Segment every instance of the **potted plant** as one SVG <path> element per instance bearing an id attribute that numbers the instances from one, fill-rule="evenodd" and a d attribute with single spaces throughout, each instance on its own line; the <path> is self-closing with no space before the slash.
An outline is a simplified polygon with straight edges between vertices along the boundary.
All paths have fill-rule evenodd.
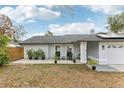
<path id="1" fill-rule="evenodd" d="M 73 57 L 73 63 L 76 63 L 76 58 Z"/>
<path id="2" fill-rule="evenodd" d="M 56 56 L 55 54 L 54 60 L 55 64 L 57 64 L 58 58 L 57 54 Z"/>
<path id="3" fill-rule="evenodd" d="M 89 59 L 88 64 L 91 65 L 92 69 L 92 70 L 96 70 L 96 67 L 97 61 L 93 60 L 94 59 Z"/>
<path id="4" fill-rule="evenodd" d="M 76 63 L 76 59 L 73 59 L 73 63 Z"/>
<path id="5" fill-rule="evenodd" d="M 55 55 L 59 60 L 60 58 L 60 51 L 56 51 Z"/>
<path id="6" fill-rule="evenodd" d="M 45 60 L 45 54 L 46 53 L 42 52 L 42 60 Z"/>
<path id="7" fill-rule="evenodd" d="M 34 51 L 33 54 L 34 59 L 37 60 L 39 57 L 39 52 L 38 51 Z"/>
<path id="8" fill-rule="evenodd" d="M 45 58 L 45 54 L 42 49 L 39 49 L 37 50 L 38 58 L 41 57 L 43 61 Z"/>
<path id="9" fill-rule="evenodd" d="M 31 49 L 30 48 L 27 52 L 28 58 L 31 60 L 33 56 L 33 50 Z"/>

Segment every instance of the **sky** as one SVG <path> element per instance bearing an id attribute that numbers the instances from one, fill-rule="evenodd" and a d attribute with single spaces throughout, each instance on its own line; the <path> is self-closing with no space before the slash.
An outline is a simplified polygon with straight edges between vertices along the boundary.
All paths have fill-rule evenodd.
<path id="1" fill-rule="evenodd" d="M 64 6 L 70 8 L 63 8 L 63 6 L 48 5 L 34 6 L 23 6 L 25 5 L 18 6 L 12 5 L 10 6 L 6 5 L 2 6 L 1 4 L 0 9 L 0 13 L 1 13 L 8 16 L 12 21 L 13 25 L 20 25 L 24 26 L 26 33 L 27 31 L 26 37 L 22 38 L 25 39 L 35 35 L 44 35 L 47 31 L 51 31 L 54 35 L 75 34 L 89 34 L 92 29 L 94 29 L 96 33 L 99 32 L 105 32 L 108 30 L 106 29 L 107 23 L 107 19 L 109 15 L 114 15 L 122 13 L 124 10 L 124 6 L 110 6 L 96 5 L 98 6 L 93 5 L 87 6 L 80 5 Z"/>

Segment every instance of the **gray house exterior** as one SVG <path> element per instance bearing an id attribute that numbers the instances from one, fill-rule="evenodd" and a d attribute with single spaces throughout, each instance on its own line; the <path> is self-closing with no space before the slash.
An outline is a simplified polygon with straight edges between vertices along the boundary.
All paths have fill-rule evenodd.
<path id="1" fill-rule="evenodd" d="M 60 58 L 61 58 L 65 57 L 63 58 L 67 59 L 67 52 L 70 51 L 73 53 L 73 57 L 80 60 L 83 63 L 87 63 L 88 58 L 94 59 L 95 60 L 99 62 L 99 64 L 124 64 L 124 58 L 122 55 L 124 55 L 124 38 L 122 37 L 102 37 L 96 34 L 82 34 L 78 35 L 72 35 L 54 36 L 35 36 L 28 39 L 24 41 L 20 42 L 20 44 L 22 44 L 24 48 L 24 58 L 26 59 L 28 58 L 27 54 L 27 50 L 30 49 L 35 49 L 33 50 L 41 49 L 45 52 L 46 58 L 47 59 L 53 59 L 56 51 L 60 51 Z M 118 55 L 119 53 L 120 55 Z"/>

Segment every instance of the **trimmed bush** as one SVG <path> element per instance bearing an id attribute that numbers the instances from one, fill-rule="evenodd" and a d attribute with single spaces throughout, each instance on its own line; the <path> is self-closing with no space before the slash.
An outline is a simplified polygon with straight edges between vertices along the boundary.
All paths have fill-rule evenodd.
<path id="1" fill-rule="evenodd" d="M 89 59 L 88 62 L 89 65 L 94 65 L 98 64 L 98 62 L 92 59 Z"/>

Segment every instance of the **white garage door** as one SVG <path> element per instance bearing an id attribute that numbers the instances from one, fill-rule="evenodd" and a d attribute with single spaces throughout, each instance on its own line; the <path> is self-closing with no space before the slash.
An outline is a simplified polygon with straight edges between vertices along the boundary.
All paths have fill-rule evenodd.
<path id="1" fill-rule="evenodd" d="M 107 63 L 110 64 L 124 64 L 124 44 L 120 45 L 122 44 L 116 44 L 114 45 L 108 45 L 107 48 Z"/>

